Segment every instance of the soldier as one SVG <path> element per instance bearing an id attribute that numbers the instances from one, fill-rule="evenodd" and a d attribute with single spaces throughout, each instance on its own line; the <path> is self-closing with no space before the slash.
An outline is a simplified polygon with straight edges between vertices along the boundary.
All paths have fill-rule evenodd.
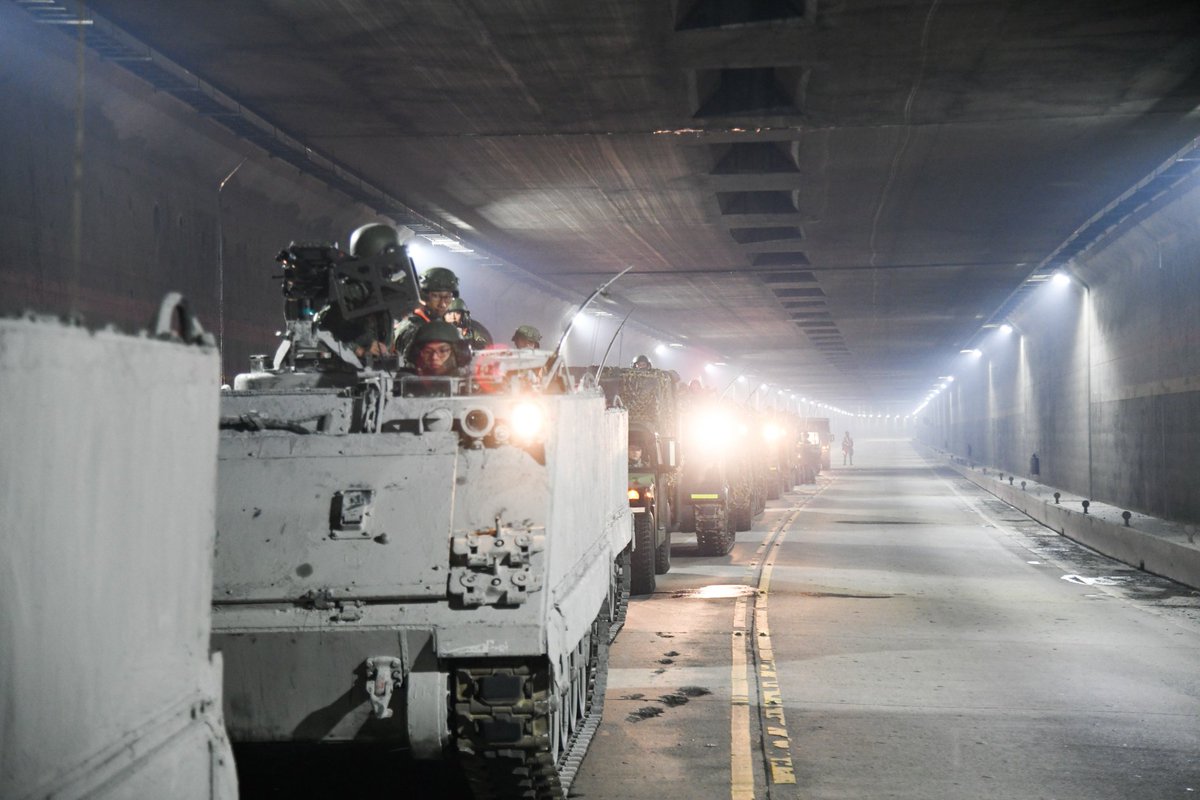
<path id="1" fill-rule="evenodd" d="M 466 306 L 465 302 L 460 298 L 455 298 L 449 305 L 442 319 L 458 328 L 463 337 L 473 350 L 485 349 L 492 344 L 491 335 L 483 325 L 474 320 Z"/>
<path id="2" fill-rule="evenodd" d="M 515 331 L 512 338 L 515 349 L 539 349 L 542 336 L 539 330 L 535 327 L 531 325 L 521 325 Z"/>
<path id="3" fill-rule="evenodd" d="M 469 350 L 464 347 L 466 343 L 455 326 L 443 320 L 437 319 L 424 324 L 415 330 L 406 353 L 406 361 L 419 377 L 452 377 L 460 374 L 460 368 L 465 367 L 470 358 Z"/>
<path id="4" fill-rule="evenodd" d="M 394 350 L 405 355 L 417 330 L 425 324 L 442 317 L 453 300 L 459 296 L 459 282 L 454 272 L 444 267 L 432 267 L 425 271 L 420 280 L 420 288 L 423 303 L 395 326 Z"/>
<path id="5" fill-rule="evenodd" d="M 641 354 L 634 359 L 631 366 L 635 369 L 652 369 L 652 364 L 649 358 L 645 355 Z"/>
<path id="6" fill-rule="evenodd" d="M 338 339 L 352 346 L 359 357 L 369 354 L 373 356 L 382 356 L 388 353 L 388 342 L 393 322 L 393 311 L 382 311 L 351 320 L 343 319 L 340 308 L 331 302 L 316 314 L 322 328 L 329 330 Z M 394 227 L 380 223 L 368 223 L 352 231 L 349 242 L 349 255 L 355 259 L 373 258 L 382 254 L 400 254 L 401 249 L 399 233 Z M 351 305 L 360 305 L 368 299 L 369 289 L 361 281 L 349 280 L 342 284 L 342 292 Z"/>

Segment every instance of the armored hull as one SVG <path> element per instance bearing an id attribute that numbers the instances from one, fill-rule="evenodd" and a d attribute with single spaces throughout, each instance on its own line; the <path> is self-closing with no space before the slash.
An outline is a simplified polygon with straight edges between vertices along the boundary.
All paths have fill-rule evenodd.
<path id="1" fill-rule="evenodd" d="M 246 391 L 225 393 L 219 460 L 219 507 L 214 599 L 214 647 L 225 653 L 226 713 L 232 738 L 245 742 L 387 742 L 425 758 L 460 757 L 479 789 L 504 794 L 564 794 L 598 711 L 609 630 L 619 615 L 622 564 L 627 563 L 631 528 L 625 493 L 626 415 L 608 408 L 600 391 L 574 391 L 567 383 L 549 392 L 529 391 L 530 383 L 398 380 L 378 372 L 340 389 L 307 389 L 267 373 L 239 383 Z M 493 377 L 532 356 L 489 354 Z"/>
<path id="2" fill-rule="evenodd" d="M 233 798 L 238 796 L 232 756 L 220 719 L 220 661 L 209 654 L 218 374 L 216 349 L 64 326 L 51 321 L 3 320 L 0 330 L 0 543 L 0 798 Z"/>

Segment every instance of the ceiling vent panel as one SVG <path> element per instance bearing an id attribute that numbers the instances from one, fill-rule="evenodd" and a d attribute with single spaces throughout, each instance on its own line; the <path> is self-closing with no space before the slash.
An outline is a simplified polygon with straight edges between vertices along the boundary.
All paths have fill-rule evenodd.
<path id="1" fill-rule="evenodd" d="M 694 116 L 700 118 L 743 116 L 789 116 L 801 114 L 797 99 L 803 81 L 784 78 L 793 71 L 768 68 L 733 68 L 697 71 L 697 84 L 701 89 L 700 95 L 704 98 Z M 794 84 L 789 90 L 788 83 Z"/>
<path id="2" fill-rule="evenodd" d="M 738 192 L 718 192 L 717 197 L 721 213 L 727 215 L 776 214 L 795 214 L 799 212 L 793 201 L 793 194 L 789 191 L 740 191 Z"/>
<path id="3" fill-rule="evenodd" d="M 773 290 L 775 295 L 780 298 L 823 297 L 826 295 L 821 288 L 778 288 Z"/>
<path id="4" fill-rule="evenodd" d="M 806 4 L 816 5 L 814 0 L 696 0 L 692 4 L 680 3 L 680 12 L 675 31 L 698 30 L 740 26 L 749 24 L 809 19 L 811 14 L 806 15 Z"/>
<path id="5" fill-rule="evenodd" d="M 753 256 L 752 265 L 756 267 L 773 266 L 807 265 L 811 264 L 805 252 L 795 251 L 783 252 L 761 253 Z"/>
<path id="6" fill-rule="evenodd" d="M 740 244 L 760 244 L 766 242 L 773 242 L 804 239 L 803 229 L 798 226 L 767 226 L 765 227 L 757 227 L 735 228 L 730 230 L 730 234 L 735 241 Z"/>
<path id="7" fill-rule="evenodd" d="M 794 174 L 800 172 L 797 164 L 781 147 L 778 142 L 748 142 L 733 144 L 724 149 L 711 173 L 715 175 L 745 175 Z"/>
<path id="8" fill-rule="evenodd" d="M 760 278 L 764 283 L 774 285 L 783 284 L 806 283 L 816 283 L 817 279 L 813 273 L 808 271 L 781 271 L 762 274 Z"/>

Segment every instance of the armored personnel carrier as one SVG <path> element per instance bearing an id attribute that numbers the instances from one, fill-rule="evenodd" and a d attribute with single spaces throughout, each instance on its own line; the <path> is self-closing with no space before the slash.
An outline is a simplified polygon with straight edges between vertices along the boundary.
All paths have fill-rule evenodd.
<path id="1" fill-rule="evenodd" d="M 226 712 L 231 737 L 237 742 L 385 744 L 427 759 L 457 758 L 480 797 L 564 797 L 599 720 L 608 646 L 626 594 L 631 527 L 626 492 L 626 412 L 607 408 L 601 390 L 577 386 L 553 353 L 490 349 L 476 354 L 468 370 L 449 377 L 423 377 L 358 355 L 351 339 L 329 349 L 319 310 L 330 302 L 320 289 L 352 275 L 371 277 L 340 255 L 324 258 L 331 275 L 305 284 L 284 282 L 290 342 L 269 368 L 264 357 L 222 397 L 213 644 L 224 653 Z M 416 285 L 402 250 L 392 249 L 392 266 L 377 270 L 394 290 Z"/>
<path id="2" fill-rule="evenodd" d="M 5 498 L 0 507 L 0 797 L 15 800 L 42 798 L 233 800 L 239 795 L 232 752 L 221 721 L 221 660 L 209 652 L 219 360 L 216 347 L 176 293 L 165 298 L 150 338 L 63 324 L 50 318 L 0 319 L 0 482 Z M 177 311 L 183 336 L 171 335 Z"/>

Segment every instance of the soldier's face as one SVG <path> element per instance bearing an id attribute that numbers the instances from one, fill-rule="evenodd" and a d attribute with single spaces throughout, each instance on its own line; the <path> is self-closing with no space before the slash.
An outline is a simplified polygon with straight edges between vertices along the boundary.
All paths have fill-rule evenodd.
<path id="1" fill-rule="evenodd" d="M 453 292 L 433 291 L 426 294 L 426 304 L 434 311 L 437 316 L 444 315 L 454 298 Z"/>
<path id="2" fill-rule="evenodd" d="M 418 352 L 415 362 L 416 369 L 419 375 L 428 376 L 436 376 L 448 374 L 455 366 L 453 346 L 445 342 L 431 342 L 422 346 Z"/>
<path id="3" fill-rule="evenodd" d="M 537 343 L 530 339 L 520 336 L 514 337 L 514 345 L 516 349 L 537 349 Z"/>

